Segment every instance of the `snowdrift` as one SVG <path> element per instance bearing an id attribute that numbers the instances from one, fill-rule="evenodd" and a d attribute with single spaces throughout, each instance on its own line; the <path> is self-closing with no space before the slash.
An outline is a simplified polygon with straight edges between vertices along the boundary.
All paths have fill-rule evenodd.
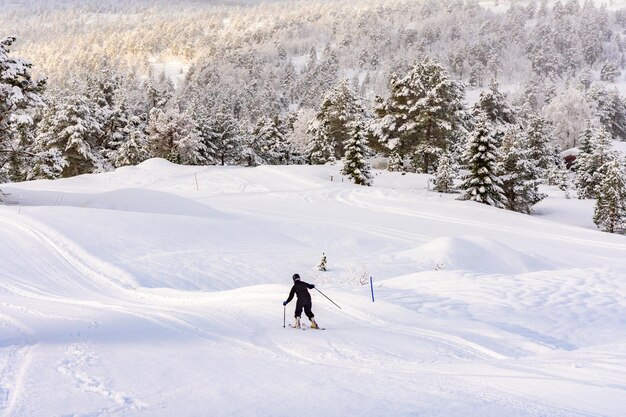
<path id="1" fill-rule="evenodd" d="M 397 254 L 415 260 L 420 269 L 427 270 L 439 269 L 446 270 L 458 270 L 488 274 L 516 274 L 555 269 L 554 264 L 538 255 L 523 253 L 495 240 L 479 237 L 440 237 L 413 249 Z"/>
<path id="2" fill-rule="evenodd" d="M 6 190 L 12 194 L 12 200 L 24 206 L 62 206 L 113 210 L 144 213 L 176 215 L 222 219 L 228 219 L 230 216 L 190 199 L 166 192 L 135 188 L 128 188 L 100 193 L 83 193 L 71 192 L 22 190 L 13 193 L 9 186 Z"/>

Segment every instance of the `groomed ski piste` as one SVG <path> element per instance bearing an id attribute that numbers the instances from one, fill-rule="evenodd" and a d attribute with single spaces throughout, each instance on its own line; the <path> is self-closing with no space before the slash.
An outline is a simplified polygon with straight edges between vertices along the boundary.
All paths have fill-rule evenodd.
<path id="1" fill-rule="evenodd" d="M 544 188 L 551 196 L 538 205 L 533 217 L 497 209 L 426 190 L 428 176 L 376 171 L 374 187 L 361 187 L 341 180 L 340 166 L 186 167 L 155 159 L 108 173 L 61 180 L 2 185 L 14 204 L 0 206 L 0 417 L 197 416 L 626 416 L 626 237 L 596 231 L 592 221 L 593 202 L 565 198 L 557 188 Z M 341 311 L 313 289 L 313 311 L 324 332 L 283 328 L 283 305 L 296 272 L 342 307 Z M 324 252 L 328 258 L 328 272 L 314 269 Z M 359 281 L 372 275 L 376 301 L 372 302 L 370 288 Z M 294 301 L 287 306 L 287 322 L 293 321 Z"/>

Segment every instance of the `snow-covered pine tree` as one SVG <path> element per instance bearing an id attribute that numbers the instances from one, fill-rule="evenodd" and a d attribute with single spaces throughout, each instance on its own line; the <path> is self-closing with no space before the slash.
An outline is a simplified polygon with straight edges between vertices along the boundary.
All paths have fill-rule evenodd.
<path id="1" fill-rule="evenodd" d="M 286 138 L 286 134 L 284 124 L 278 115 L 271 117 L 267 117 L 260 120 L 253 132 L 255 139 L 254 141 L 256 153 L 268 164 L 273 165 L 281 165 L 290 163 L 291 150 Z"/>
<path id="2" fill-rule="evenodd" d="M 57 103 L 48 107 L 39 128 L 39 132 L 36 138 L 34 147 L 48 156 L 40 159 L 41 163 L 47 161 L 52 163 L 54 167 L 38 170 L 42 172 L 56 172 L 58 167 L 63 166 L 61 177 L 69 177 L 82 174 L 100 171 L 104 169 L 103 163 L 104 159 L 96 145 L 97 140 L 102 134 L 102 128 L 94 113 L 91 101 L 76 86 L 74 94 L 56 99 Z M 59 151 L 63 161 L 53 160 L 60 154 L 53 150 Z"/>
<path id="3" fill-rule="evenodd" d="M 145 126 L 141 119 L 137 116 L 132 116 L 126 128 L 127 134 L 127 140 L 120 145 L 112 154 L 111 158 L 114 165 L 116 167 L 131 165 L 136 165 L 142 162 L 148 158 L 147 141 L 147 137 L 145 133 Z"/>
<path id="4" fill-rule="evenodd" d="M 590 154 L 592 151 L 592 146 L 593 140 L 598 128 L 594 124 L 591 120 L 586 120 L 586 126 L 581 135 L 579 139 L 578 147 L 581 153 L 585 153 Z"/>
<path id="5" fill-rule="evenodd" d="M 369 153 L 367 145 L 367 140 L 363 129 L 360 123 L 355 123 L 353 128 L 351 137 L 347 139 L 344 145 L 345 150 L 344 165 L 342 170 L 342 174 L 347 176 L 352 179 L 355 184 L 369 186 L 372 184 L 372 177 L 370 171 L 370 166 L 366 159 Z"/>
<path id="6" fill-rule="evenodd" d="M 505 197 L 501 187 L 502 183 L 497 174 L 497 157 L 498 153 L 497 144 L 497 140 L 486 115 L 478 113 L 475 125 L 470 135 L 466 151 L 465 158 L 468 162 L 466 169 L 470 172 L 465 177 L 461 188 L 465 191 L 462 199 L 474 201 L 500 208 L 504 208 Z"/>
<path id="7" fill-rule="evenodd" d="M 16 40 L 15 37 L 0 38 L 0 172 L 7 162 L 22 158 L 25 150 L 20 144 L 20 130 L 29 129 L 32 124 L 32 113 L 33 109 L 43 104 L 42 94 L 45 87 L 45 80 L 33 81 L 31 75 L 32 64 L 20 58 L 10 57 L 10 48 Z M 25 168 L 12 167 L 23 172 Z M 0 178 L 1 183 L 10 178 Z"/>
<path id="8" fill-rule="evenodd" d="M 146 92 L 148 104 L 148 110 L 155 108 L 164 109 L 174 94 L 174 86 L 171 80 L 167 77 L 165 73 L 160 73 L 157 77 L 151 69 L 147 78 L 144 84 L 144 89 Z"/>
<path id="9" fill-rule="evenodd" d="M 451 193 L 455 191 L 454 185 L 454 181 L 458 174 L 455 169 L 453 161 L 451 159 L 450 154 L 445 153 L 440 156 L 435 176 L 433 179 L 434 190 L 443 193 Z"/>
<path id="10" fill-rule="evenodd" d="M 528 214 L 532 212 L 532 207 L 546 196 L 538 191 L 539 182 L 539 170 L 530 156 L 531 150 L 527 145 L 523 132 L 517 127 L 512 127 L 504 134 L 500 151 L 500 159 L 498 165 L 498 171 L 499 177 L 502 182 L 502 188 L 505 199 L 505 207 L 510 210 Z"/>
<path id="11" fill-rule="evenodd" d="M 329 163 L 333 163 L 336 161 L 335 152 L 335 144 L 330 138 L 327 126 L 323 124 L 316 118 L 310 122 L 307 132 L 309 135 L 309 140 L 305 152 L 308 157 L 309 164 L 315 165 Z"/>
<path id="12" fill-rule="evenodd" d="M 596 204 L 593 219 L 595 224 L 603 230 L 612 233 L 622 233 L 626 228 L 626 175 L 623 164 L 615 154 L 604 163 L 601 170 L 604 174 L 601 182 L 597 185 L 595 190 L 596 198 Z"/>
<path id="13" fill-rule="evenodd" d="M 316 164 L 331 162 L 345 155 L 344 144 L 351 137 L 353 124 L 361 121 L 364 111 L 359 101 L 349 86 L 348 80 L 343 79 L 337 85 L 325 93 L 318 111 L 314 119 L 310 122 L 308 132 L 310 136 L 310 141 L 308 147 L 311 163 Z"/>
<path id="14" fill-rule="evenodd" d="M 15 123 L 10 130 L 11 139 L 7 145 L 9 145 L 3 153 L 4 161 L 4 165 L 0 167 L 0 182 L 4 182 L 3 178 L 13 182 L 17 182 L 26 180 L 28 171 L 32 163 L 33 156 L 32 152 L 35 136 L 35 125 L 30 118 L 25 118 L 20 122 Z"/>
<path id="15" fill-rule="evenodd" d="M 481 92 L 478 100 L 475 104 L 472 111 L 475 115 L 482 111 L 486 115 L 488 120 L 495 126 L 499 134 L 503 135 L 510 125 L 515 123 L 515 113 L 513 109 L 508 103 L 506 99 L 506 95 L 499 91 L 499 85 L 496 79 L 492 78 L 488 90 Z"/>
<path id="16" fill-rule="evenodd" d="M 175 162 L 176 158 L 174 150 L 174 141 L 179 139 L 177 121 L 178 117 L 170 111 L 169 114 L 165 111 L 154 106 L 149 112 L 147 129 L 148 139 L 148 154 L 150 158 L 162 158 L 170 161 Z"/>
<path id="17" fill-rule="evenodd" d="M 59 149 L 55 148 L 49 148 L 36 153 L 32 161 L 32 165 L 27 174 L 27 180 L 46 179 L 52 179 L 61 178 L 62 174 L 68 163 Z"/>
<path id="18" fill-rule="evenodd" d="M 394 148 L 395 149 L 391 149 L 389 156 L 387 169 L 391 172 L 404 172 L 405 169 L 403 160 L 398 151 Z"/>
<path id="19" fill-rule="evenodd" d="M 240 162 L 242 146 L 242 136 L 237 123 L 233 118 L 231 114 L 224 110 L 216 112 L 210 119 L 209 128 L 207 133 L 211 142 L 215 144 L 217 163 L 221 165 L 230 165 Z"/>
<path id="20" fill-rule="evenodd" d="M 600 75 L 600 80 L 607 81 L 612 83 L 621 76 L 621 71 L 618 65 L 613 62 L 607 60 L 603 64 L 601 68 Z"/>
<path id="21" fill-rule="evenodd" d="M 550 134 L 551 128 L 549 123 L 539 114 L 533 114 L 528 117 L 526 132 L 526 143 L 530 151 L 530 158 L 539 169 L 539 177 L 544 178 L 551 161 L 551 153 L 549 145 L 550 141 Z"/>
<path id="22" fill-rule="evenodd" d="M 148 149 L 150 157 L 158 157 L 163 158 L 175 163 L 187 164 L 191 165 L 202 164 L 205 160 L 203 156 L 205 152 L 204 145 L 198 131 L 194 128 L 193 124 L 188 115 L 180 112 L 177 108 L 172 107 L 164 111 L 158 108 L 153 108 L 150 112 L 148 126 Z"/>
<path id="23" fill-rule="evenodd" d="M 596 116 L 602 126 L 614 140 L 626 140 L 626 104 L 616 88 L 610 89 L 602 84 L 593 84 L 587 93 L 588 100 L 592 103 Z"/>
<path id="24" fill-rule="evenodd" d="M 575 183 L 579 199 L 597 198 L 596 190 L 598 186 L 602 182 L 605 175 L 604 169 L 607 162 L 616 157 L 612 147 L 609 134 L 601 127 L 595 134 L 590 144 L 591 153 L 581 152 L 576 159 L 576 174 Z"/>
<path id="25" fill-rule="evenodd" d="M 87 79 L 89 84 L 87 93 L 94 104 L 94 114 L 102 127 L 102 135 L 98 140 L 97 146 L 102 148 L 106 154 L 109 154 L 127 140 L 127 132 L 126 127 L 128 123 L 129 115 L 125 104 L 124 91 L 121 87 L 121 79 L 113 70 L 106 68 L 100 71 L 96 77 L 92 79 Z"/>
<path id="26" fill-rule="evenodd" d="M 378 99 L 374 110 L 378 118 L 377 136 L 383 144 L 396 151 L 401 158 L 408 156 L 414 157 L 419 145 L 428 145 L 421 150 L 436 148 L 446 152 L 450 142 L 462 127 L 464 108 L 464 89 L 462 84 L 451 79 L 443 67 L 437 62 L 428 57 L 414 64 L 406 76 L 400 79 L 393 75 L 391 83 L 391 96 L 385 100 Z M 418 158 L 422 164 L 414 169 L 427 172 L 436 165 L 436 154 L 425 154 Z"/>

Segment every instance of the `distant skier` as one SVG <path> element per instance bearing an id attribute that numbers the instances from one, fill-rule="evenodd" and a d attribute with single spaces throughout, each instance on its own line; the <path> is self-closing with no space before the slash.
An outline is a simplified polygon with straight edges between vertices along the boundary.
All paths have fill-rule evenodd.
<path id="1" fill-rule="evenodd" d="M 320 328 L 314 319 L 314 315 L 311 309 L 312 305 L 311 297 L 308 290 L 316 287 L 312 284 L 309 284 L 300 280 L 299 274 L 294 274 L 293 277 L 294 284 L 290 292 L 287 300 L 282 303 L 285 307 L 293 298 L 295 294 L 297 297 L 295 312 L 295 323 L 293 327 L 297 328 L 301 327 L 300 318 L 303 308 L 306 315 L 309 319 L 311 323 L 311 328 L 318 329 Z"/>

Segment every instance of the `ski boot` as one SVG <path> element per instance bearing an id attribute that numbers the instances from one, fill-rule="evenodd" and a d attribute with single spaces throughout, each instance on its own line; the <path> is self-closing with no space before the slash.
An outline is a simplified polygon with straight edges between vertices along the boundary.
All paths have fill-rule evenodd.
<path id="1" fill-rule="evenodd" d="M 315 318 L 311 318 L 310 320 L 311 324 L 310 327 L 314 329 L 319 329 L 319 327 L 315 320 L 313 319 Z"/>
<path id="2" fill-rule="evenodd" d="M 300 317 L 295 317 L 295 322 L 293 327 L 296 328 L 301 328 Z"/>

